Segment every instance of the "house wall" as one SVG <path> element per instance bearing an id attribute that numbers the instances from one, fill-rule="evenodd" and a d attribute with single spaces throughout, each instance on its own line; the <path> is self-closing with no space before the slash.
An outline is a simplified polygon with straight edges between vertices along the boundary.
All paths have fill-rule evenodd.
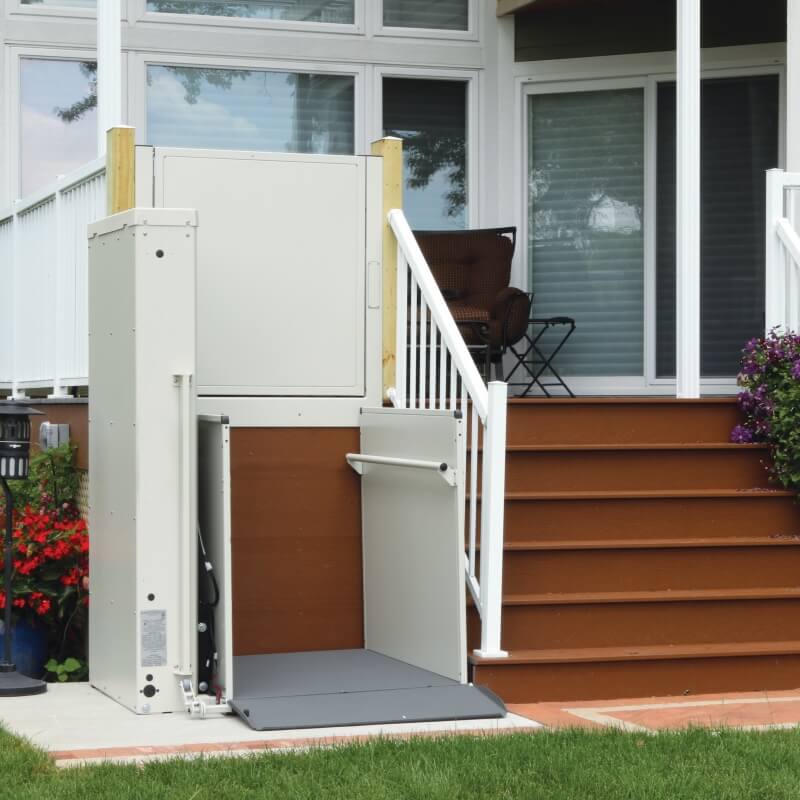
<path id="1" fill-rule="evenodd" d="M 675 49 L 676 2 L 642 2 L 638 0 L 616 0 L 606 3 L 598 3 L 594 0 L 579 0 L 573 3 L 548 5 L 542 10 L 534 7 L 516 16 L 515 43 L 515 61 L 534 61 L 666 51 Z M 702 46 L 706 48 L 786 41 L 786 0 L 766 0 L 756 6 L 749 0 L 702 0 Z"/>

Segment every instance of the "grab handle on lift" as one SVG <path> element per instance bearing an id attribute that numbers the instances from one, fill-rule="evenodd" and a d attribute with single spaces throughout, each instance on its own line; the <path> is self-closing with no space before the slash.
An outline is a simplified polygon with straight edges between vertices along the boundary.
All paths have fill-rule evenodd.
<path id="1" fill-rule="evenodd" d="M 347 453 L 346 458 L 347 462 L 357 473 L 363 474 L 363 464 L 428 470 L 437 473 L 451 488 L 456 486 L 456 473 L 446 462 L 442 462 L 361 454 Z"/>

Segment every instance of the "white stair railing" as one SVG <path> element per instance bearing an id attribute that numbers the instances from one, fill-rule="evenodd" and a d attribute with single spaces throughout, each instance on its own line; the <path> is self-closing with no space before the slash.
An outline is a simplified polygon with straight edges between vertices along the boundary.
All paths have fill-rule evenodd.
<path id="1" fill-rule="evenodd" d="M 795 227 L 800 209 L 797 201 L 800 190 L 800 173 L 789 173 L 779 169 L 767 170 L 766 226 L 765 327 L 767 332 L 776 327 L 797 332 L 800 327 L 800 237 Z"/>
<path id="2" fill-rule="evenodd" d="M 67 387 L 88 385 L 88 370 L 87 225 L 105 215 L 105 159 L 99 159 L 83 166 L 0 213 L 0 284 L 9 300 L 0 316 L 0 388 L 11 390 L 15 397 L 24 396 L 26 389 L 50 389 L 53 397 L 65 396 Z"/>
<path id="3" fill-rule="evenodd" d="M 508 655 L 501 648 L 502 585 L 504 521 L 507 385 L 499 381 L 485 384 L 402 211 L 396 208 L 387 215 L 398 244 L 397 285 L 396 384 L 389 396 L 398 408 L 423 408 L 459 411 L 466 421 L 465 450 L 467 437 L 470 441 L 468 466 L 465 454 L 460 507 L 463 514 L 467 556 L 466 581 L 481 618 L 481 644 L 477 654 L 484 657 L 502 657 Z M 480 535 L 480 572 L 478 576 L 476 557 Z M 467 483 L 469 487 L 468 509 L 466 493 Z"/>

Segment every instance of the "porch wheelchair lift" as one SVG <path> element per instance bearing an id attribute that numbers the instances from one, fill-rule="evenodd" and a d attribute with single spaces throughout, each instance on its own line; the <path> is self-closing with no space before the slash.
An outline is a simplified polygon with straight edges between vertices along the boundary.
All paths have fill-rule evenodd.
<path id="1" fill-rule="evenodd" d="M 226 220 L 210 215 L 203 192 L 197 192 L 197 203 L 187 208 L 138 208 L 98 221 L 89 230 L 90 364 L 90 490 L 91 570 L 90 683 L 137 714 L 188 711 L 196 717 L 232 710 L 256 731 L 386 723 L 502 717 L 506 710 L 496 695 L 469 683 L 467 665 L 464 528 L 465 424 L 458 411 L 383 407 L 365 402 L 360 411 L 360 452 L 341 455 L 361 475 L 363 575 L 363 649 L 236 654 L 231 529 L 230 417 L 210 411 L 203 397 L 203 268 L 215 235 L 228 236 L 231 259 L 237 255 L 236 202 Z M 238 172 L 237 154 L 211 152 L 205 165 L 212 171 L 233 167 L 232 181 L 262 181 L 250 158 L 247 171 Z M 344 162 L 334 157 L 305 158 L 327 176 Z M 370 301 L 366 253 L 358 261 L 365 313 Z M 370 225 L 369 199 L 353 212 L 355 226 Z M 265 170 L 290 168 L 294 157 L 271 156 Z M 227 313 L 231 330 L 242 324 L 235 307 Z M 379 169 L 379 159 L 364 159 L 363 170 Z M 213 572 L 213 599 L 204 588 Z"/>

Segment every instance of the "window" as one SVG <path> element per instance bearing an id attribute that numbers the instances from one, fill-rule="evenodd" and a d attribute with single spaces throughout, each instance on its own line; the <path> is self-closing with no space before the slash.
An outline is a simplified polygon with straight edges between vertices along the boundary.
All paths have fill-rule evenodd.
<path id="1" fill-rule="evenodd" d="M 92 62 L 22 58 L 20 62 L 20 186 L 22 194 L 26 195 L 55 179 L 60 174 L 64 174 L 95 158 L 97 154 L 96 111 L 96 64 Z"/>
<path id="2" fill-rule="evenodd" d="M 81 9 L 88 8 L 92 9 L 96 7 L 96 0 L 21 0 L 21 5 L 35 7 L 39 6 L 50 7 L 73 8 L 77 8 Z"/>
<path id="3" fill-rule="evenodd" d="M 456 229 L 465 227 L 468 218 L 467 151 L 467 82 L 455 80 L 434 80 L 410 78 L 384 78 L 383 83 L 383 126 L 385 135 L 401 137 L 404 141 L 405 212 L 413 229 Z"/>
<path id="4" fill-rule="evenodd" d="M 147 74 L 147 140 L 150 145 L 311 153 L 352 154 L 354 150 L 354 76 L 180 66 L 149 66 Z"/>
<path id="5" fill-rule="evenodd" d="M 529 206 L 528 249 L 535 317 L 571 316 L 579 322 L 574 335 L 558 356 L 558 368 L 563 374 L 586 376 L 639 376 L 643 375 L 644 249 L 642 214 L 644 202 L 644 93 L 641 87 L 601 91 L 537 94 L 528 97 L 528 200 Z"/>
<path id="6" fill-rule="evenodd" d="M 469 29 L 469 0 L 437 0 L 433 2 L 429 0 L 383 0 L 383 23 L 385 27 L 390 27 L 464 31 Z"/>
<path id="7" fill-rule="evenodd" d="M 779 86 L 777 75 L 704 80 L 702 85 L 701 216 L 701 372 L 704 377 L 729 377 L 736 374 L 743 343 L 764 331 L 765 170 L 778 166 Z M 657 375 L 662 378 L 675 376 L 675 147 L 676 103 L 674 83 L 660 83 L 657 95 L 657 128 L 658 144 L 657 167 Z"/>
<path id="8" fill-rule="evenodd" d="M 147 10 L 152 12 L 175 13 L 274 20 L 344 24 L 354 24 L 354 0 L 235 0 L 231 2 L 224 0 L 147 0 Z"/>

